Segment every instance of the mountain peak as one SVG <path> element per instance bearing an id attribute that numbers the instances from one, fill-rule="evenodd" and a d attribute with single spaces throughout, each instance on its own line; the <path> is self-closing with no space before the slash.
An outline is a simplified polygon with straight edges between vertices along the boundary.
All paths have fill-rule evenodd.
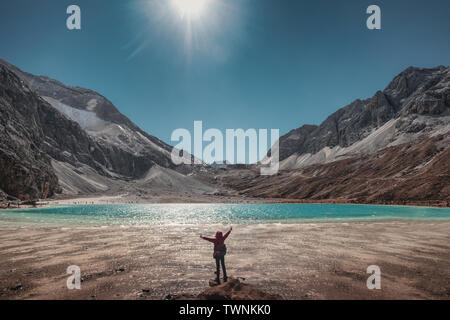
<path id="1" fill-rule="evenodd" d="M 423 128 L 428 127 L 428 133 L 448 127 L 448 123 L 433 119 L 425 119 L 419 124 L 417 119 L 412 119 L 418 115 L 435 116 L 439 115 L 443 117 L 449 113 L 450 101 L 450 67 L 439 66 L 434 68 L 425 68 L 409 67 L 394 78 L 383 91 L 378 90 L 373 97 L 365 100 L 358 99 L 346 106 L 336 111 L 318 126 L 304 126 L 291 131 L 280 139 L 280 161 L 285 160 L 289 163 L 288 167 L 297 166 L 301 163 L 302 166 L 321 161 L 330 161 L 334 159 L 326 149 L 341 149 L 339 154 L 343 154 L 346 150 L 367 138 L 392 120 L 402 117 L 410 117 L 410 120 L 379 134 L 379 137 L 386 137 L 381 143 L 373 144 L 370 148 L 364 144 L 353 148 L 351 152 L 362 152 L 362 150 L 373 150 L 384 147 L 395 141 L 408 141 L 421 133 Z M 293 160 L 292 155 L 302 160 Z"/>
<path id="2" fill-rule="evenodd" d="M 154 165 L 171 170 L 187 170 L 175 166 L 171 160 L 172 147 L 143 131 L 126 117 L 106 98 L 91 90 L 68 86 L 60 82 L 44 76 L 36 76 L 22 71 L 4 60 L 0 60 L 0 143 L 0 164 L 12 170 L 2 170 L 5 176 L 0 176 L 0 188 L 9 194 L 22 198 L 30 197 L 34 198 L 52 196 L 61 185 L 63 191 L 68 193 L 87 192 L 97 192 L 107 190 L 112 186 L 122 187 L 131 179 L 138 179 L 145 176 Z"/>
<path id="3" fill-rule="evenodd" d="M 401 103 L 402 99 L 406 99 L 413 93 L 421 86 L 431 81 L 439 81 L 439 79 L 447 74 L 448 75 L 450 71 L 450 67 L 440 66 L 432 68 L 425 68 L 413 67 L 411 66 L 403 71 L 392 80 L 383 92 L 390 97 L 392 101 L 397 105 Z"/>

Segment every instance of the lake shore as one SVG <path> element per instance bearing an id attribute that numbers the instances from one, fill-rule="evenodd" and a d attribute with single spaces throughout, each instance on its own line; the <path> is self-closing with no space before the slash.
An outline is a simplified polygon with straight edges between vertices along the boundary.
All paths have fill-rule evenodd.
<path id="1" fill-rule="evenodd" d="M 234 196 L 202 195 L 184 195 L 167 193 L 163 195 L 142 197 L 137 195 L 124 193 L 124 194 L 103 195 L 67 196 L 61 196 L 41 201 L 37 203 L 37 207 L 44 207 L 50 205 L 98 204 L 148 204 L 195 203 L 199 204 L 204 203 L 230 204 L 261 203 L 270 203 L 315 204 L 354 204 L 408 206 L 434 207 L 445 208 L 450 207 L 450 200 L 418 201 L 381 201 L 368 203 L 364 202 L 360 202 L 354 199 L 326 199 L 320 200 L 298 199 L 266 198 L 257 198 Z M 13 209 L 19 206 L 12 202 L 9 207 L 7 203 L 0 203 L 0 210 L 5 209 Z M 20 208 L 33 208 L 33 205 L 25 204 L 27 205 L 20 205 Z"/>
<path id="2" fill-rule="evenodd" d="M 406 221 L 342 222 L 236 225 L 227 243 L 229 250 L 226 259 L 229 275 L 246 278 L 245 282 L 256 285 L 266 292 L 280 295 L 286 299 L 450 299 L 450 221 Z M 207 288 L 209 279 L 213 278 L 214 264 L 211 245 L 200 239 L 199 234 L 227 228 L 219 225 L 175 225 L 55 227 L 21 226 L 16 223 L 1 222 L 0 229 L 0 299 L 161 299 L 169 294 L 197 294 Z M 81 290 L 68 290 L 66 286 L 67 275 L 66 270 L 69 265 L 79 265 L 82 277 Z M 366 285 L 368 265 L 377 265 L 381 268 L 382 290 L 368 290 Z"/>

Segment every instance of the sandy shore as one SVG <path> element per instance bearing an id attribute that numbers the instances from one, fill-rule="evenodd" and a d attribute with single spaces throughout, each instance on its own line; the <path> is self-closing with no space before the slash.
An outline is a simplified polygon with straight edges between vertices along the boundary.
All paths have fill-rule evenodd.
<path id="1" fill-rule="evenodd" d="M 227 243 L 229 248 L 227 263 L 230 275 L 246 278 L 246 282 L 257 285 L 265 291 L 281 295 L 286 299 L 450 299 L 450 221 L 394 221 L 388 222 L 320 223 L 236 225 Z M 0 299 L 160 299 L 169 294 L 185 293 L 197 294 L 208 286 L 208 280 L 213 277 L 214 267 L 210 244 L 198 238 L 199 233 L 212 233 L 218 226 L 148 226 L 142 227 L 126 226 L 62 228 L 58 227 L 22 227 L 0 222 Z M 377 264 L 382 271 L 382 290 L 369 291 L 366 286 L 367 266 Z M 70 265 L 78 265 L 81 269 L 82 277 L 81 290 L 68 290 L 66 286 L 66 268 Z"/>
<path id="2" fill-rule="evenodd" d="M 449 207 L 449 200 L 419 201 L 389 201 L 369 203 L 359 202 L 354 199 L 327 199 L 319 200 L 297 199 L 273 198 L 256 198 L 240 196 L 224 196 L 205 194 L 192 195 L 166 192 L 162 195 L 140 196 L 139 195 L 127 193 L 106 195 L 105 194 L 97 195 L 60 196 L 51 199 L 40 201 L 38 206 L 42 207 L 50 204 L 57 205 L 90 204 L 153 204 L 157 203 L 161 204 L 180 203 L 237 203 L 241 204 L 246 203 L 296 203 L 300 204 L 304 203 L 341 204 L 367 204 L 411 206 L 440 207 Z M 7 203 L 0 203 L 0 209 L 7 209 Z M 16 208 L 18 204 L 11 204 L 11 208 Z M 20 205 L 23 207 L 31 208 L 31 205 Z"/>

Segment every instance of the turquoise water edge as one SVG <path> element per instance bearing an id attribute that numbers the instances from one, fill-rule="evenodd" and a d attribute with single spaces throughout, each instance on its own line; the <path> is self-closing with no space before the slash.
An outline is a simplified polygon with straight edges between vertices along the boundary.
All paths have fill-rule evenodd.
<path id="1" fill-rule="evenodd" d="M 106 204 L 104 205 L 57 205 L 31 209 L 16 209 L 0 211 L 0 224 L 8 222 L 39 226 L 46 225 L 107 225 L 111 224 L 130 225 L 140 225 L 197 224 L 243 224 L 270 223 L 330 222 L 388 220 L 450 220 L 450 208 L 444 208 L 395 206 L 371 205 L 325 204 L 116 204 Z"/>

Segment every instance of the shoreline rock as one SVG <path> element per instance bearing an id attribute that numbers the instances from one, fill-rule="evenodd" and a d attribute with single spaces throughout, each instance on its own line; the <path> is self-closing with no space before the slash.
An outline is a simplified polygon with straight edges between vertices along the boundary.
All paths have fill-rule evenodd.
<path id="1" fill-rule="evenodd" d="M 189 295 L 185 294 L 175 295 L 168 294 L 165 298 L 165 300 L 282 300 L 281 296 L 264 292 L 254 285 L 244 283 L 240 280 L 235 278 L 229 278 L 227 282 L 208 288 L 199 294 L 197 295 Z"/>

